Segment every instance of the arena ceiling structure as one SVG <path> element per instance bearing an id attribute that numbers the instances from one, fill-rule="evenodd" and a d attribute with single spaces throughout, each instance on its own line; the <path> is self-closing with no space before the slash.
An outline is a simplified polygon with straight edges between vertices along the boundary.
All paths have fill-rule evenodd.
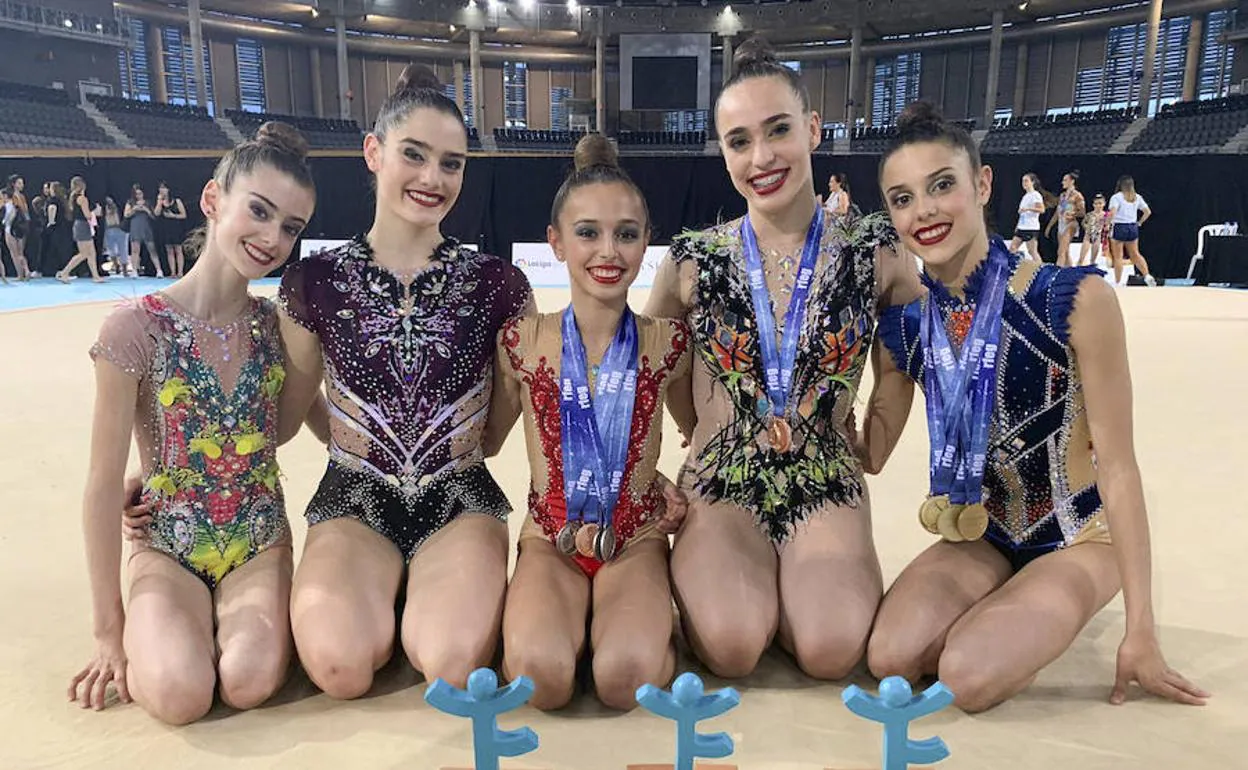
<path id="1" fill-rule="evenodd" d="M 330 38 L 341 18 L 353 46 L 447 58 L 463 56 L 470 31 L 478 31 L 482 43 L 525 49 L 524 56 L 536 61 L 592 63 L 595 38 L 638 33 L 710 33 L 721 37 L 761 32 L 790 59 L 815 59 L 847 55 L 854 29 L 859 29 L 862 45 L 908 47 L 987 42 L 997 11 L 1006 38 L 1044 32 L 1081 30 L 1145 20 L 1150 3 L 1077 0 L 743 0 L 615 0 L 579 3 L 575 0 L 292 0 L 258 3 L 253 0 L 199 0 L 204 25 L 270 38 Z M 185 22 L 189 3 L 124 0 L 115 4 L 119 11 L 138 16 Z M 1167 0 L 1164 13 L 1194 13 L 1236 6 L 1236 0 Z"/>

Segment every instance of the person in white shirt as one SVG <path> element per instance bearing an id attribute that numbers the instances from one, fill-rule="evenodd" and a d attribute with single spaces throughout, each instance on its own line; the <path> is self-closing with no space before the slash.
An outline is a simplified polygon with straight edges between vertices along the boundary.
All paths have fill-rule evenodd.
<path id="1" fill-rule="evenodd" d="M 832 214 L 838 216 L 845 216 L 849 213 L 851 202 L 848 175 L 842 172 L 838 172 L 831 175 L 828 182 L 828 195 L 823 207 Z"/>
<path id="2" fill-rule="evenodd" d="M 1118 179 L 1117 192 L 1110 198 L 1109 209 L 1112 228 L 1110 239 L 1110 253 L 1113 264 L 1116 284 L 1120 282 L 1123 265 L 1124 247 L 1127 256 L 1148 286 L 1155 286 L 1156 282 L 1149 272 L 1148 264 L 1138 248 L 1139 229 L 1151 215 L 1151 211 L 1143 197 L 1136 192 L 1133 178 L 1127 174 Z"/>
<path id="3" fill-rule="evenodd" d="M 1024 246 L 1025 252 L 1034 259 L 1039 260 L 1038 239 L 1040 231 L 1040 218 L 1044 211 L 1055 204 L 1055 200 L 1051 194 L 1044 190 L 1037 174 L 1029 172 L 1022 177 L 1022 185 L 1025 192 L 1020 202 L 1018 210 L 1018 221 L 1010 247 L 1011 252 L 1019 251 L 1020 244 Z"/>

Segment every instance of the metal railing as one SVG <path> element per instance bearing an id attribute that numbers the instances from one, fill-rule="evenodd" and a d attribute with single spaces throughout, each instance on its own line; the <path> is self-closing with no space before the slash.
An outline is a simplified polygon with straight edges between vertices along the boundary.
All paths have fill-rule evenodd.
<path id="1" fill-rule="evenodd" d="M 44 35 L 124 47 L 130 47 L 128 20 L 119 15 L 105 17 L 49 7 L 39 4 L 9 0 L 0 0 L 0 27 L 25 31 L 34 31 Z"/>

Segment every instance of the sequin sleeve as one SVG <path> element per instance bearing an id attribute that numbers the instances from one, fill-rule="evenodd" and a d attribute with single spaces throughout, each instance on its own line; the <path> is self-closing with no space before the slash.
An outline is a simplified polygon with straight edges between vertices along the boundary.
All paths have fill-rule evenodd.
<path id="1" fill-rule="evenodd" d="M 315 321 L 315 315 L 311 300 L 311 288 L 313 261 L 309 259 L 300 259 L 289 264 L 283 274 L 278 295 L 278 303 L 283 313 L 302 327 L 314 333 L 319 333 Z"/>
<path id="2" fill-rule="evenodd" d="M 671 380 L 677 380 L 690 374 L 692 357 L 691 334 L 690 328 L 684 321 L 673 319 L 668 319 L 665 328 L 668 334 L 666 348 L 674 359 L 671 365 Z"/>
<path id="3" fill-rule="evenodd" d="M 501 295 L 500 307 L 503 312 L 503 320 L 513 319 L 521 316 L 532 310 L 533 296 L 532 289 L 527 277 L 521 270 L 509 264 L 504 263 L 501 278 L 505 288 Z"/>
<path id="4" fill-rule="evenodd" d="M 136 302 L 127 302 L 111 312 L 102 325 L 97 340 L 90 349 L 90 357 L 95 361 L 102 359 L 114 364 L 128 375 L 140 380 L 148 370 L 155 348 L 155 337 L 151 331 L 147 312 Z"/>

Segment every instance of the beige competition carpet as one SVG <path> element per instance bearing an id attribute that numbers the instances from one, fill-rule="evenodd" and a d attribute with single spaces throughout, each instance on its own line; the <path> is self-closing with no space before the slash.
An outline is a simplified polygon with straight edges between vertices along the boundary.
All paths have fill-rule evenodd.
<path id="1" fill-rule="evenodd" d="M 1248 293 L 1196 288 L 1128 289 L 1119 293 L 1128 322 L 1135 395 L 1135 440 L 1152 522 L 1157 614 L 1163 646 L 1172 665 L 1215 693 L 1203 710 L 1138 698 L 1119 708 L 1106 704 L 1123 617 L 1120 599 L 1109 606 L 1027 692 L 987 714 L 969 717 L 951 708 L 915 724 L 911 737 L 942 736 L 953 753 L 940 767 L 967 770 L 1227 769 L 1248 767 L 1243 741 L 1248 737 L 1248 605 L 1244 597 L 1248 540 L 1248 418 L 1243 389 L 1248 377 Z M 66 702 L 66 684 L 91 653 L 88 588 L 80 526 L 80 500 L 86 469 L 94 381 L 86 352 L 109 305 L 95 304 L 0 314 L 0 619 L 0 770 L 44 768 L 238 768 L 434 770 L 471 764 L 470 727 L 423 704 L 424 685 L 404 661 L 391 662 L 368 697 L 348 703 L 330 701 L 298 672 L 270 705 L 242 715 L 219 706 L 203 722 L 179 729 L 160 725 L 133 704 L 90 713 Z M 880 729 L 851 715 L 839 700 L 844 684 L 808 680 L 782 653 L 772 652 L 752 677 L 733 683 L 742 693 L 741 707 L 701 727 L 733 734 L 740 770 L 862 769 L 880 766 Z M 647 713 L 611 714 L 584 694 L 562 713 L 543 714 L 526 707 L 503 718 L 502 728 L 530 725 L 541 735 L 538 752 L 502 765 L 517 770 L 621 770 L 630 763 L 671 761 L 674 730 Z M 926 431 L 918 406 L 887 472 L 870 480 L 877 543 L 887 582 L 929 541 L 915 519 L 916 504 L 925 492 Z M 281 451 L 298 555 L 304 532 L 301 513 L 323 470 L 323 451 L 306 433 Z M 528 476 L 519 428 L 491 467 L 517 509 L 522 510 Z M 681 455 L 670 421 L 662 468 L 673 473 Z M 567 302 L 566 291 L 541 290 L 538 302 L 545 311 Z M 876 684 L 861 674 L 852 681 L 873 689 Z M 685 653 L 679 668 L 698 670 Z M 639 290 L 632 303 L 640 309 L 646 297 Z M 708 677 L 708 689 L 724 684 Z"/>

